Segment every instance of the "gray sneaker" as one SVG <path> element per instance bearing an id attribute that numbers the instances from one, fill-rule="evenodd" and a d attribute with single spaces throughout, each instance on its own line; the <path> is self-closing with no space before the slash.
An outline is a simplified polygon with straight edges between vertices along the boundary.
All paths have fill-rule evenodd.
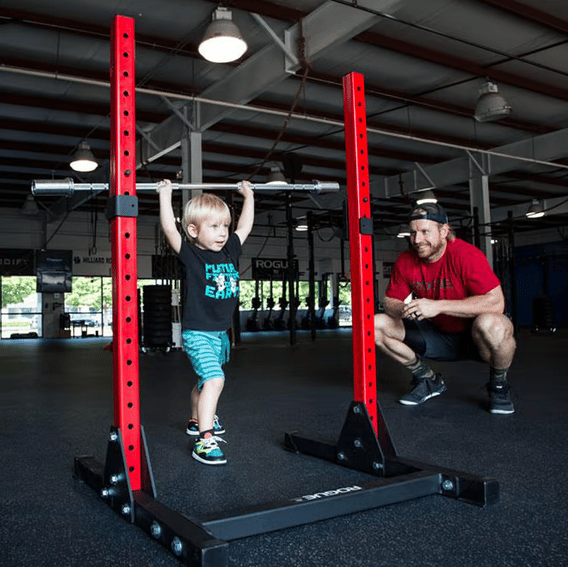
<path id="1" fill-rule="evenodd" d="M 508 383 L 507 383 L 501 387 L 497 387 L 490 382 L 487 386 L 489 397 L 489 411 L 493 414 L 513 414 L 515 411 L 514 406 L 509 393 L 510 388 Z"/>
<path id="2" fill-rule="evenodd" d="M 412 383 L 412 390 L 408 393 L 404 395 L 399 399 L 399 403 L 406 405 L 418 405 L 423 403 L 433 397 L 440 395 L 446 391 L 446 386 L 442 378 L 440 373 L 436 373 L 433 378 L 413 378 Z"/>

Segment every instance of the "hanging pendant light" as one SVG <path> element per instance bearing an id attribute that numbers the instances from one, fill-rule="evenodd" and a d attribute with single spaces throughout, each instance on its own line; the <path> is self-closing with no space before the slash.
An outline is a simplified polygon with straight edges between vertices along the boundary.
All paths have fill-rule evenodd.
<path id="1" fill-rule="evenodd" d="M 537 218 L 541 218 L 545 215 L 544 204 L 542 200 L 538 199 L 533 199 L 529 208 L 526 213 L 526 217 L 533 219 Z"/>
<path id="2" fill-rule="evenodd" d="M 223 63 L 235 61 L 241 57 L 246 51 L 248 46 L 244 40 L 240 31 L 236 24 L 232 20 L 232 12 L 228 9 L 223 7 L 219 7 L 212 13 L 212 20 L 207 28 L 203 38 L 198 48 L 199 53 L 208 61 L 216 63 Z"/>
<path id="3" fill-rule="evenodd" d="M 95 170 L 98 166 L 98 164 L 91 150 L 89 145 L 86 141 L 82 141 L 79 145 L 70 162 L 70 166 L 74 171 L 81 172 L 90 172 Z"/>
<path id="4" fill-rule="evenodd" d="M 416 205 L 421 205 L 427 203 L 437 203 L 438 200 L 432 190 L 427 190 L 422 192 L 421 192 L 419 197 L 416 200 Z"/>
<path id="5" fill-rule="evenodd" d="M 32 194 L 28 194 L 20 210 L 22 215 L 29 216 L 36 216 L 40 214 L 40 210 L 36 201 Z"/>
<path id="6" fill-rule="evenodd" d="M 282 171 L 278 165 L 271 166 L 269 175 L 267 176 L 267 180 L 266 185 L 277 184 L 275 185 L 283 184 L 287 184 L 287 181 Z"/>
<path id="7" fill-rule="evenodd" d="M 308 223 L 307 218 L 306 216 L 302 216 L 295 219 L 295 230 L 301 232 L 309 231 L 308 230 Z"/>
<path id="8" fill-rule="evenodd" d="M 498 91 L 496 83 L 488 79 L 479 90 L 479 96 L 475 110 L 474 117 L 478 122 L 483 122 L 496 121 L 507 116 L 511 113 L 512 108 Z"/>

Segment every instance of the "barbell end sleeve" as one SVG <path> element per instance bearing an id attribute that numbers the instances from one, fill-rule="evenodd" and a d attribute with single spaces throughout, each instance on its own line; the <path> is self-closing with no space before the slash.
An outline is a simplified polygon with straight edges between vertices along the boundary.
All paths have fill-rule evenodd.
<path id="1" fill-rule="evenodd" d="M 335 182 L 320 182 L 316 180 L 313 181 L 314 187 L 312 193 L 317 194 L 333 192 L 337 192 L 340 188 L 339 183 Z"/>
<path id="2" fill-rule="evenodd" d="M 70 178 L 66 178 L 62 180 L 36 180 L 32 181 L 31 191 L 34 196 L 72 196 L 74 193 L 74 181 Z"/>

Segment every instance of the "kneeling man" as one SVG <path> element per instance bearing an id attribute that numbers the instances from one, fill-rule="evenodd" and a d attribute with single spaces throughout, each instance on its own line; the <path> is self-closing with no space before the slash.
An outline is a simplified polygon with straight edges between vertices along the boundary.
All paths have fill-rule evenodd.
<path id="1" fill-rule="evenodd" d="M 436 373 L 422 359 L 450 361 L 462 359 L 481 359 L 489 364 L 489 411 L 494 414 L 513 414 L 515 409 L 510 397 L 507 375 L 515 350 L 515 342 L 512 323 L 504 313 L 504 296 L 500 283 L 485 256 L 479 249 L 453 235 L 446 211 L 439 204 L 424 204 L 414 209 L 410 216 L 410 249 L 401 253 L 394 265 L 385 299 L 385 313 L 375 314 L 375 341 L 380 350 L 409 369 L 412 375 L 412 389 L 398 401 L 407 406 L 418 405 L 447 391 L 441 373 Z"/>

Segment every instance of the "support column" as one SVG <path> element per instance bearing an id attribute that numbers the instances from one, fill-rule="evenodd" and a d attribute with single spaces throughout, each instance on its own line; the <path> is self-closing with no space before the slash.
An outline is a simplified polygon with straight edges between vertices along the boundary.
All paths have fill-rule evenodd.
<path id="1" fill-rule="evenodd" d="M 182 183 L 187 184 L 193 183 L 200 184 L 203 182 L 202 165 L 202 133 L 185 128 L 181 141 L 182 174 Z M 182 205 L 184 209 L 186 204 L 193 196 L 201 193 L 201 190 L 182 190 Z M 183 107 L 187 119 L 187 107 Z"/>
<path id="2" fill-rule="evenodd" d="M 480 246 L 487 258 L 491 267 L 493 268 L 493 256 L 491 240 L 491 218 L 489 194 L 489 176 L 481 173 L 470 161 L 471 173 L 469 181 L 470 195 L 470 204 L 472 216 L 476 207 L 479 216 L 480 232 Z"/>
<path id="3" fill-rule="evenodd" d="M 60 317 L 64 312 L 64 293 L 41 293 L 42 315 L 42 338 L 56 338 L 60 336 Z"/>

